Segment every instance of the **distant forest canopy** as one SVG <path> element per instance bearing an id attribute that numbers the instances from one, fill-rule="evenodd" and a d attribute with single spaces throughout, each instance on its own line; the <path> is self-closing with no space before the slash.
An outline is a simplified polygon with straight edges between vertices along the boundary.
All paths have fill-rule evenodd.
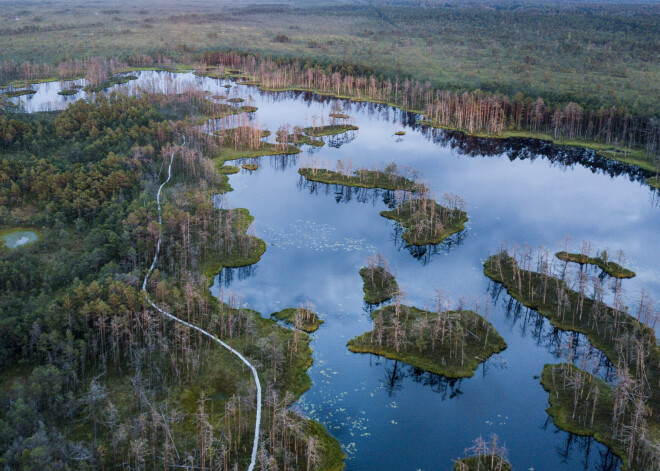
<path id="1" fill-rule="evenodd" d="M 342 97 L 392 104 L 421 113 L 426 117 L 426 124 L 463 130 L 469 133 L 505 136 L 509 133 L 524 132 L 532 136 L 553 139 L 561 143 L 599 142 L 607 145 L 633 149 L 644 148 L 647 160 L 656 168 L 660 147 L 660 122 L 657 118 L 635 117 L 624 109 L 615 107 L 586 110 L 575 102 L 548 104 L 541 98 L 532 99 L 518 92 L 514 97 L 481 91 L 461 92 L 433 88 L 430 82 L 423 83 L 413 79 L 376 78 L 370 68 L 346 63 L 326 65 L 287 59 L 274 59 L 249 54 L 217 52 L 205 52 L 197 58 L 197 73 L 217 77 L 233 76 L 268 90 L 310 90 Z M 135 67 L 162 67 L 176 71 L 176 64 L 166 56 L 135 55 L 126 62 L 114 59 L 93 58 L 89 60 L 69 60 L 56 66 L 23 64 L 1 69 L 6 74 L 23 74 L 32 80 L 53 74 L 63 79 L 85 76 L 91 86 L 100 89 L 109 85 L 112 74 Z"/>
<path id="2" fill-rule="evenodd" d="M 533 99 L 540 97 L 548 104 L 576 103 L 586 110 L 612 109 L 637 117 L 660 116 L 660 5 L 657 1 L 637 2 L 605 1 L 543 1 L 537 2 L 432 0 L 410 1 L 255 1 L 241 2 L 198 0 L 187 8 L 172 0 L 148 0 L 138 4 L 124 0 L 95 2 L 37 0 L 29 2 L 3 2 L 0 11 L 0 61 L 4 62 L 0 82 L 23 78 L 15 67 L 29 61 L 31 70 L 44 68 L 43 63 L 53 66 L 68 60 L 83 60 L 101 56 L 127 60 L 136 54 L 188 63 L 197 60 L 202 53 L 216 50 L 247 52 L 278 58 L 294 58 L 314 64 L 352 63 L 380 79 L 429 81 L 434 88 L 459 92 L 479 90 L 513 97 L 518 93 Z"/>

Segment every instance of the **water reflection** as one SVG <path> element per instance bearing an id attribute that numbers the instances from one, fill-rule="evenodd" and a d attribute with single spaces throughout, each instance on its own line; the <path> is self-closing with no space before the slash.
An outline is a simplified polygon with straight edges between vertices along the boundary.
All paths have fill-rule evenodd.
<path id="1" fill-rule="evenodd" d="M 584 470 L 594 469 L 593 465 L 597 471 L 614 471 L 620 469 L 621 461 L 610 449 L 594 446 L 598 443 L 593 437 L 587 436 L 582 436 L 571 433 L 566 433 L 566 437 L 562 445 L 555 447 L 556 454 L 559 456 L 561 463 L 566 464 L 575 460 L 575 458 L 580 459 L 583 465 Z M 546 431 L 552 427 L 555 433 L 565 433 L 555 426 L 551 417 L 548 417 L 540 427 L 541 429 Z M 596 450 L 597 457 L 592 457 L 592 445 Z"/>

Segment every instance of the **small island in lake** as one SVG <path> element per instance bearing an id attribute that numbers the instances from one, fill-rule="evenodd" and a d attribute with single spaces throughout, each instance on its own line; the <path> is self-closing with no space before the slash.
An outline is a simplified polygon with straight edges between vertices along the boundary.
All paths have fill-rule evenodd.
<path id="1" fill-rule="evenodd" d="M 319 318 L 317 314 L 312 311 L 311 306 L 301 306 L 297 308 L 287 308 L 278 312 L 271 314 L 271 318 L 280 321 L 297 329 L 309 333 L 315 332 L 324 321 Z"/>
<path id="2" fill-rule="evenodd" d="M 381 254 L 367 258 L 367 266 L 360 269 L 359 273 L 363 279 L 364 301 L 370 304 L 379 304 L 389 300 L 396 295 L 399 289 L 396 281 L 394 277 L 388 270 L 387 262 Z"/>
<path id="3" fill-rule="evenodd" d="M 347 342 L 350 351 L 357 353 L 370 353 L 401 361 L 426 371 L 451 378 L 471 377 L 478 365 L 492 355 L 506 348 L 506 343 L 491 324 L 474 311 L 462 310 L 431 312 L 398 303 L 372 312 L 373 329 Z"/>
<path id="4" fill-rule="evenodd" d="M 402 224 L 406 229 L 402 237 L 408 244 L 420 246 L 440 243 L 449 236 L 465 229 L 465 224 L 468 220 L 467 214 L 464 210 L 465 204 L 463 198 L 450 194 L 444 194 L 442 206 L 430 198 L 414 198 L 406 201 L 393 210 L 380 212 L 381 216 L 394 220 Z"/>

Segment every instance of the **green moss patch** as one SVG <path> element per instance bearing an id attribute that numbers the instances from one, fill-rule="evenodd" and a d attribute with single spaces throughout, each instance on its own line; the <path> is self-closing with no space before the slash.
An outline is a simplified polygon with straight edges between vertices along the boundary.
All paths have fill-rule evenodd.
<path id="1" fill-rule="evenodd" d="M 401 361 L 426 371 L 452 378 L 471 377 L 478 365 L 492 355 L 506 348 L 506 344 L 492 325 L 479 315 L 472 311 L 456 311 L 430 312 L 403 305 L 390 305 L 373 312 L 371 316 L 373 320 L 373 330 L 351 340 L 347 344 L 350 350 L 357 353 L 370 353 Z"/>
<path id="2" fill-rule="evenodd" d="M 241 103 L 245 101 L 243 98 L 231 98 L 227 100 L 230 103 Z"/>
<path id="3" fill-rule="evenodd" d="M 600 257 L 591 257 L 582 254 L 562 252 L 557 252 L 556 257 L 561 260 L 581 264 L 588 264 L 595 265 L 599 267 L 608 274 L 613 277 L 622 279 L 625 278 L 631 278 L 637 275 L 635 272 L 629 270 L 614 262 L 608 261 Z"/>
<path id="4" fill-rule="evenodd" d="M 298 329 L 308 333 L 311 333 L 317 330 L 324 321 L 319 318 L 317 314 L 306 308 L 301 307 L 299 308 L 288 308 L 271 314 L 271 318 L 285 323 Z"/>
<path id="5" fill-rule="evenodd" d="M 397 136 L 402 136 L 406 134 L 406 132 L 402 130 L 400 131 L 396 131 L 394 134 Z"/>
<path id="6" fill-rule="evenodd" d="M 259 168 L 258 164 L 244 164 L 240 166 L 243 168 L 243 169 L 253 171 L 258 169 Z"/>

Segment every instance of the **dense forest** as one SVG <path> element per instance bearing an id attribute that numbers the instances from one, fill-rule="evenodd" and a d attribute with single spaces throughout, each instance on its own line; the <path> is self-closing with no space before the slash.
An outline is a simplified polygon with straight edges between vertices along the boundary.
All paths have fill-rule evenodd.
<path id="1" fill-rule="evenodd" d="M 243 307 L 234 295 L 224 304 L 211 297 L 201 268 L 208 257 L 220 264 L 244 257 L 261 241 L 246 233 L 246 211 L 213 208 L 210 191 L 220 191 L 222 178 L 212 161 L 199 150 L 210 144 L 198 141 L 190 126 L 198 110 L 195 93 L 167 96 L 146 94 L 138 98 L 115 93 L 76 103 L 63 112 L 31 115 L 3 114 L 0 118 L 0 217 L 4 225 L 40 228 L 41 240 L 18 251 L 0 245 L 0 382 L 0 462 L 6 469 L 97 469 L 101 468 L 150 469 L 200 463 L 203 469 L 232 469 L 249 461 L 248 445 L 254 432 L 255 396 L 254 385 L 235 359 L 192 330 L 167 320 L 148 305 L 138 288 L 154 254 L 159 230 L 154 195 L 164 167 L 173 158 L 173 181 L 163 206 L 161 263 L 157 265 L 147 287 L 155 300 L 194 324 L 200 325 L 258 361 L 265 407 L 258 462 L 290 469 L 332 468 L 342 462 L 338 445 L 319 425 L 295 415 L 287 406 L 310 385 L 305 372 L 312 360 L 306 334 L 284 328 Z M 175 121 L 164 119 L 175 110 L 182 119 Z"/>

